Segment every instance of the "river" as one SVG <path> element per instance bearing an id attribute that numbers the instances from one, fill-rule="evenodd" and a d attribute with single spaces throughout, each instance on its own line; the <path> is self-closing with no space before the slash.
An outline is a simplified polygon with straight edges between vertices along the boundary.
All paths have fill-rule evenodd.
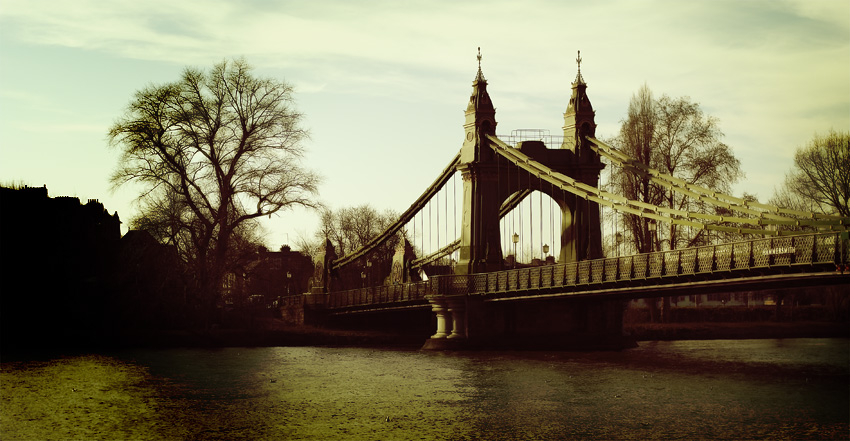
<path id="1" fill-rule="evenodd" d="M 850 439 L 850 342 L 846 339 L 786 339 L 644 342 L 637 348 L 616 352 L 474 352 L 444 353 L 393 349 L 285 347 L 204 349 L 138 349 L 105 354 L 84 354 L 33 361 L 3 361 L 0 373 L 0 436 L 3 440 L 134 439 L 271 440 L 304 439 L 407 440 L 695 439 Z"/>

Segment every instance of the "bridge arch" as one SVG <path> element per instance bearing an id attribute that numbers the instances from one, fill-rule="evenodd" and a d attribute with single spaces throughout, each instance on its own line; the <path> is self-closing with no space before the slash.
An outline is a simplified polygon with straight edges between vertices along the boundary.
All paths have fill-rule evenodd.
<path id="1" fill-rule="evenodd" d="M 568 217 L 572 213 L 562 198 L 552 197 L 553 192 L 549 189 L 535 189 L 526 194 L 514 193 L 507 200 L 521 199 L 511 210 L 507 205 L 503 205 L 501 210 L 500 231 L 502 250 L 506 263 L 509 267 L 514 263 L 525 264 L 540 262 L 554 263 L 562 260 L 560 255 L 565 209 Z M 516 233 L 517 243 L 512 242 Z"/>

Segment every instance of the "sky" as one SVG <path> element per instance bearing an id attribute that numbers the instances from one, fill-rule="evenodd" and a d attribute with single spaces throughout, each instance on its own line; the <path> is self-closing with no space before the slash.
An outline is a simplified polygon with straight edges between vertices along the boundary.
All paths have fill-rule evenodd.
<path id="1" fill-rule="evenodd" d="M 537 0 L 527 1 L 399 1 L 379 0 L 245 1 L 199 0 L 99 1 L 0 0 L 0 182 L 48 187 L 50 195 L 100 200 L 110 212 L 117 211 L 125 227 L 136 212 L 137 186 L 112 189 L 108 181 L 119 154 L 107 144 L 107 128 L 122 115 L 134 92 L 149 85 L 176 81 L 187 66 L 208 68 L 222 60 L 243 57 L 262 75 L 293 83 L 297 105 L 311 134 L 303 164 L 324 176 L 319 198 L 332 209 L 367 204 L 381 210 L 404 211 L 436 178 L 462 145 L 464 112 L 478 66 L 477 47 L 481 47 L 482 67 L 495 108 L 499 135 L 515 129 L 541 128 L 559 136 L 576 71 L 576 52 L 581 50 L 581 68 L 596 114 L 597 138 L 615 136 L 633 94 L 645 83 L 656 95 L 687 96 L 717 120 L 745 175 L 734 187 L 734 194 L 751 193 L 766 203 L 792 166 L 794 150 L 829 129 L 850 131 L 850 2 L 843 0 L 759 1 L 715 1 L 609 0 L 585 2 Z M 313 234 L 319 221 L 316 213 L 294 210 L 263 220 L 267 244 L 273 248 Z"/>

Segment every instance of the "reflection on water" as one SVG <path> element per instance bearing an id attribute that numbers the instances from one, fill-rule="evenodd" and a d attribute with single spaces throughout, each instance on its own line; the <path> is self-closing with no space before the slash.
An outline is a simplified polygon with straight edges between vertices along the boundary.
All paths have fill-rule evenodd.
<path id="1" fill-rule="evenodd" d="M 46 361 L 3 363 L 0 375 L 0 439 L 660 439 L 748 439 L 759 438 L 838 439 L 849 438 L 850 347 L 846 339 L 773 340 L 653 342 L 622 352 L 584 353 L 542 352 L 480 353 L 445 353 L 347 348 L 259 348 L 138 350 L 106 355 L 75 356 Z"/>

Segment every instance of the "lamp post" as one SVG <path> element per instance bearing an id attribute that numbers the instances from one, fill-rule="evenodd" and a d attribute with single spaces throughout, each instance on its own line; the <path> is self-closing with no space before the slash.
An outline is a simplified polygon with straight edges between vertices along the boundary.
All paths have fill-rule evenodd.
<path id="1" fill-rule="evenodd" d="M 654 252 L 656 247 L 655 246 L 656 228 L 657 228 L 655 220 L 649 219 L 647 222 L 649 233 L 649 252 Z"/>
<path id="2" fill-rule="evenodd" d="M 371 271 L 372 263 L 370 260 L 366 260 L 366 280 L 367 286 L 371 286 Z"/>
<path id="3" fill-rule="evenodd" d="M 618 232 L 617 232 L 615 236 L 615 240 L 617 252 L 617 257 L 621 256 L 620 255 L 620 246 L 623 241 L 623 237 L 622 233 Z"/>
<path id="4" fill-rule="evenodd" d="M 286 274 L 287 280 L 287 295 L 291 294 L 290 293 L 291 281 L 292 275 L 288 270 Z"/>
<path id="5" fill-rule="evenodd" d="M 519 241 L 519 235 L 515 232 L 512 237 L 512 241 L 514 245 L 514 267 L 516 267 L 517 262 L 518 258 L 517 251 L 517 244 Z"/>
<path id="6" fill-rule="evenodd" d="M 548 255 L 549 249 L 550 249 L 548 244 L 544 244 L 542 248 L 542 250 L 544 254 L 544 261 L 545 263 L 548 259 Z"/>

